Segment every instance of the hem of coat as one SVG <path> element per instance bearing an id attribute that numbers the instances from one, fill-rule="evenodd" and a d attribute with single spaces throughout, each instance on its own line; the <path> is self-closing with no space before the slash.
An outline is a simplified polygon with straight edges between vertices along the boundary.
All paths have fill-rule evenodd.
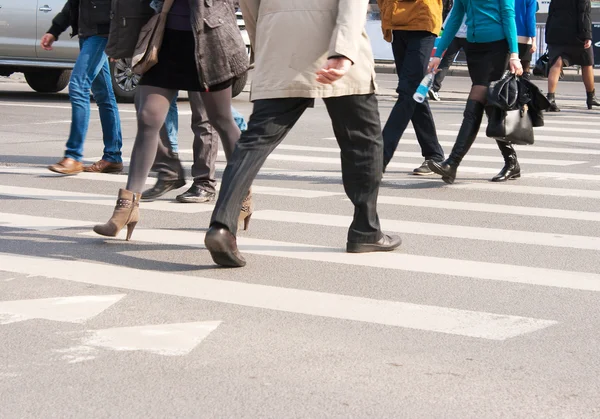
<path id="1" fill-rule="evenodd" d="M 285 89 L 281 90 L 274 90 L 255 92 L 250 92 L 250 101 L 269 99 L 301 98 L 314 99 L 320 99 L 357 95 L 364 95 L 373 94 L 377 91 L 372 87 L 364 88 L 343 89 L 324 92 L 324 91 L 289 90 Z"/>

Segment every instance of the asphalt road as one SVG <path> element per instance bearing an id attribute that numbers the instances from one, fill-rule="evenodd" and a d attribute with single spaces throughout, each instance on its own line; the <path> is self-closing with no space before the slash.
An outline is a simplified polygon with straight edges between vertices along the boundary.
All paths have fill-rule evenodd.
<path id="1" fill-rule="evenodd" d="M 173 203 L 177 191 L 154 203 L 141 203 L 141 220 L 130 242 L 96 236 L 90 226 L 109 219 L 118 189 L 125 185 L 125 175 L 56 176 L 44 168 L 61 158 L 70 123 L 70 107 L 66 93 L 47 96 L 34 93 L 24 83 L 0 82 L 0 418 L 600 418 L 600 157 L 599 112 L 585 109 L 582 83 L 561 83 L 558 97 L 564 112 L 546 116 L 546 126 L 536 130 L 536 145 L 518 148 L 523 177 L 506 185 L 488 182 L 504 165 L 494 142 L 482 133 L 461 167 L 456 185 L 448 186 L 435 176 L 417 177 L 409 173 L 423 161 L 412 129 L 405 135 L 383 181 L 378 209 L 384 230 L 402 235 L 402 249 L 390 254 L 350 255 L 343 253 L 351 206 L 343 194 L 336 145 L 323 103 L 309 110 L 265 165 L 254 185 L 256 209 L 248 232 L 239 233 L 240 248 L 249 263 L 243 270 L 217 269 L 202 244 L 212 205 Z M 447 100 L 432 105 L 442 147 L 449 153 L 462 117 L 467 80 L 448 77 L 443 95 Z M 191 163 L 190 114 L 186 100 L 180 100 L 180 147 L 188 168 Z M 102 153 L 101 127 L 94 109 L 85 151 L 87 161 L 95 161 Z M 124 156 L 129 157 L 136 128 L 133 105 L 120 105 L 124 137 Z M 393 104 L 394 75 L 381 76 L 380 113 L 385 120 Z M 246 92 L 234 100 L 234 106 L 248 117 L 251 109 Z M 218 167 L 219 178 L 225 163 L 222 155 Z"/>

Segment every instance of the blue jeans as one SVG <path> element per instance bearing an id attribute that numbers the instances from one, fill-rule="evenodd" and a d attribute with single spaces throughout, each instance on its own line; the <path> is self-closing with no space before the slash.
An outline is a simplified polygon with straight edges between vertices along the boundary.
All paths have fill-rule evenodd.
<path id="1" fill-rule="evenodd" d="M 177 101 L 178 97 L 177 94 L 171 103 L 165 122 L 165 129 L 166 129 L 172 152 L 177 154 L 178 150 L 178 112 Z"/>
<path id="2" fill-rule="evenodd" d="M 384 167 L 391 160 L 400 140 L 411 120 L 424 158 L 439 161 L 444 160 L 444 154 L 438 140 L 434 121 L 427 99 L 422 103 L 417 103 L 412 97 L 426 73 L 428 63 L 435 41 L 435 35 L 422 31 L 404 31 L 394 30 L 392 48 L 399 81 L 397 89 L 398 98 L 383 129 L 384 147 Z"/>
<path id="3" fill-rule="evenodd" d="M 102 159 L 114 163 L 122 162 L 121 152 L 122 144 L 122 138 L 119 114 L 115 96 L 112 88 L 108 57 L 104 52 L 107 42 L 107 38 L 96 36 L 80 39 L 80 52 L 72 72 L 69 85 L 69 93 L 72 109 L 72 119 L 70 133 L 66 146 L 65 157 L 71 158 L 78 161 L 82 161 L 84 143 L 88 130 L 90 115 L 90 89 L 92 93 L 99 110 L 103 134 L 104 150 Z"/>

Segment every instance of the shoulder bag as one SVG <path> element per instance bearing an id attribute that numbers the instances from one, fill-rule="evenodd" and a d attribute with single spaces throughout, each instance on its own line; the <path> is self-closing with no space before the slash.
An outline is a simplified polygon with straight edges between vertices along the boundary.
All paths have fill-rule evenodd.
<path id="1" fill-rule="evenodd" d="M 132 68 L 133 72 L 142 75 L 158 62 L 158 54 L 162 44 L 167 17 L 169 11 L 173 4 L 174 0 L 165 0 L 161 12 L 154 15 L 141 29 L 132 59 Z"/>

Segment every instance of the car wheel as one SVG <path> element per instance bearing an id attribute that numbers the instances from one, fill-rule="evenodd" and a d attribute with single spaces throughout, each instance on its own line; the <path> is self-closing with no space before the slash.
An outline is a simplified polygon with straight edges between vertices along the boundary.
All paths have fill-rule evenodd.
<path id="1" fill-rule="evenodd" d="M 140 75 L 133 73 L 131 66 L 131 59 L 121 59 L 110 63 L 111 76 L 113 89 L 117 100 L 121 102 L 133 102 L 139 81 L 141 77 Z"/>
<path id="2" fill-rule="evenodd" d="M 68 85 L 71 73 L 71 70 L 65 70 L 45 69 L 41 71 L 33 71 L 24 73 L 25 78 L 29 86 L 34 90 L 41 93 L 55 93 L 61 91 Z"/>
<path id="3" fill-rule="evenodd" d="M 247 83 L 248 77 L 248 72 L 245 72 L 244 74 L 235 79 L 233 84 L 232 87 L 232 97 L 235 97 L 242 93 Z"/>

